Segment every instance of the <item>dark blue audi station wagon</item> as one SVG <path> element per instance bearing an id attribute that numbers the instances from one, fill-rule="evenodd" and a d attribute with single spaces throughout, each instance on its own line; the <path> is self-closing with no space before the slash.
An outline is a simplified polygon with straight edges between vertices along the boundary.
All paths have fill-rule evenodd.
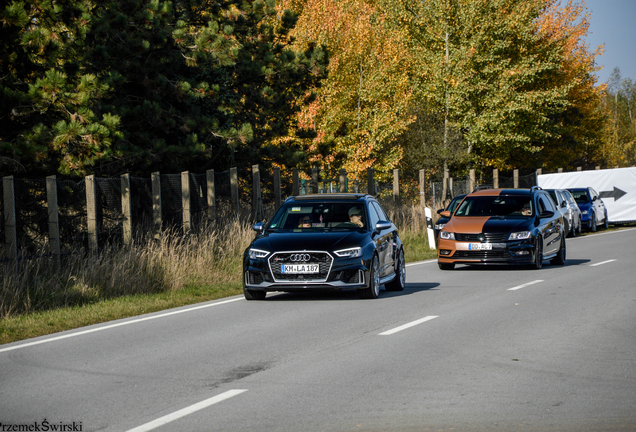
<path id="1" fill-rule="evenodd" d="M 253 227 L 257 235 L 245 252 L 243 262 L 243 275 L 244 295 L 247 300 L 263 300 L 268 292 L 287 292 L 317 290 L 333 290 L 356 289 L 360 298 L 378 298 L 382 284 L 389 291 L 400 291 L 404 289 L 406 278 L 404 251 L 396 226 L 391 222 L 379 202 L 371 194 L 307 194 L 288 198 L 269 221 L 256 223 Z"/>

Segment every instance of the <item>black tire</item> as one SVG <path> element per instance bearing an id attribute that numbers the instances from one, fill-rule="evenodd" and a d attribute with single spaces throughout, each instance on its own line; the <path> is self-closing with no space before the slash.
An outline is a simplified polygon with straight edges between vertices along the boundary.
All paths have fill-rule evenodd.
<path id="1" fill-rule="evenodd" d="M 379 267 L 378 258 L 375 254 L 372 259 L 371 267 L 369 275 L 369 284 L 368 288 L 358 290 L 359 298 L 364 299 L 376 299 L 379 295 L 380 288 L 379 275 Z"/>
<path id="2" fill-rule="evenodd" d="M 451 263 L 442 263 L 438 262 L 438 265 L 439 269 L 444 270 L 453 270 L 455 266 L 455 264 Z"/>
<path id="3" fill-rule="evenodd" d="M 582 235 L 582 221 L 581 217 L 579 217 L 578 231 L 577 235 L 578 234 L 579 236 Z"/>
<path id="4" fill-rule="evenodd" d="M 264 300 L 266 296 L 266 292 L 261 290 L 251 290 L 244 287 L 244 295 L 246 300 Z"/>
<path id="5" fill-rule="evenodd" d="M 576 237 L 577 233 L 576 225 L 573 223 L 570 228 L 569 232 L 568 233 L 568 237 Z"/>
<path id="6" fill-rule="evenodd" d="M 597 223 L 595 213 L 592 213 L 591 224 L 590 229 L 592 232 L 596 232 L 597 230 Z"/>
<path id="7" fill-rule="evenodd" d="M 561 244 L 559 252 L 558 251 L 557 256 L 550 261 L 552 265 L 564 265 L 566 260 L 566 244 L 565 237 L 562 236 Z"/>
<path id="8" fill-rule="evenodd" d="M 609 228 L 609 224 L 607 212 L 605 212 L 604 219 L 604 229 L 608 229 Z"/>
<path id="9" fill-rule="evenodd" d="M 395 271 L 395 278 L 390 282 L 384 285 L 387 291 L 401 291 L 405 288 L 406 278 L 406 270 L 405 266 L 404 251 L 402 247 L 398 253 Z"/>
<path id="10" fill-rule="evenodd" d="M 542 268 L 543 264 L 543 250 L 542 239 L 539 237 L 537 240 L 535 247 L 535 254 L 534 258 L 535 258 L 533 266 L 537 270 Z"/>

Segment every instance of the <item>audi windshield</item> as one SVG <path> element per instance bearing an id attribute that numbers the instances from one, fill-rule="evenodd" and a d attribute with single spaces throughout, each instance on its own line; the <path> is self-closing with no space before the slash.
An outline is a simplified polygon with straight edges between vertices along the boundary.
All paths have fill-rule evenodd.
<path id="1" fill-rule="evenodd" d="M 297 202 L 285 204 L 281 207 L 272 219 L 267 228 L 269 230 L 299 232 L 315 230 L 344 230 L 367 229 L 367 222 L 366 212 L 362 203 L 358 202 L 333 202 L 311 203 L 301 203 Z"/>

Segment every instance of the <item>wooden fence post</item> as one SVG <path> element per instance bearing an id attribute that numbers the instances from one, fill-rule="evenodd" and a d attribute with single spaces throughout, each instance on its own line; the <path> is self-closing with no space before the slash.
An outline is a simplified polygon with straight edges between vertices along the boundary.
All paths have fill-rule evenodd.
<path id="1" fill-rule="evenodd" d="M 132 244 L 132 208 L 131 191 L 130 174 L 127 173 L 120 176 L 123 223 L 122 222 L 123 234 L 123 241 L 124 245 L 128 245 Z"/>
<path id="2" fill-rule="evenodd" d="M 515 189 L 519 187 L 519 171 L 520 170 L 516 169 L 514 170 L 513 171 L 513 186 Z"/>
<path id="3" fill-rule="evenodd" d="M 399 169 L 394 169 L 393 172 L 393 201 L 399 205 L 401 203 L 400 196 L 399 174 Z"/>
<path id="4" fill-rule="evenodd" d="M 95 176 L 93 174 L 85 177 L 86 190 L 87 212 L 87 229 L 89 249 L 92 252 L 97 252 L 98 248 L 98 232 L 97 209 L 97 200 Z"/>
<path id="5" fill-rule="evenodd" d="M 298 168 L 294 168 L 293 167 L 292 172 L 293 190 L 291 195 L 296 196 L 300 195 L 299 173 Z"/>
<path id="6" fill-rule="evenodd" d="M 273 167 L 273 183 L 274 191 L 275 209 L 278 209 L 281 205 L 282 201 L 281 180 L 280 167 Z"/>
<path id="7" fill-rule="evenodd" d="M 367 171 L 367 193 L 370 195 L 374 196 L 376 195 L 376 191 L 374 177 L 374 169 L 372 168 L 368 168 Z"/>
<path id="8" fill-rule="evenodd" d="M 319 174 L 318 167 L 314 166 L 312 169 L 312 173 L 311 190 L 313 194 L 317 194 L 318 192 Z"/>
<path id="9" fill-rule="evenodd" d="M 535 186 L 538 186 L 538 176 L 542 175 L 542 170 L 541 168 L 537 168 L 535 172 Z"/>
<path id="10" fill-rule="evenodd" d="M 497 169 L 493 169 L 493 188 L 498 189 L 499 187 L 499 170 Z"/>
<path id="11" fill-rule="evenodd" d="M 557 172 L 559 173 L 563 173 L 563 168 L 558 168 Z"/>
<path id="12" fill-rule="evenodd" d="M 577 171 L 582 171 L 582 167 L 578 166 L 580 167 L 577 167 Z"/>
<path id="13" fill-rule="evenodd" d="M 216 204 L 215 181 L 215 173 L 214 169 L 206 170 L 207 196 L 207 211 L 208 221 L 211 223 L 216 220 Z"/>
<path id="14" fill-rule="evenodd" d="M 13 176 L 5 176 L 3 179 L 4 214 L 5 236 L 5 242 L 7 250 L 7 259 L 12 260 L 16 273 L 18 269 L 17 238 L 16 208 L 15 210 L 15 197 L 14 180 Z"/>
<path id="15" fill-rule="evenodd" d="M 347 181 L 347 177 L 346 170 L 344 169 L 340 169 L 339 174 L 339 192 L 342 193 L 346 193 L 348 192 Z"/>
<path id="16" fill-rule="evenodd" d="M 426 186 L 425 181 L 425 170 L 420 168 L 419 173 L 419 183 L 420 203 L 421 207 L 425 208 L 426 206 L 425 191 Z"/>
<path id="17" fill-rule="evenodd" d="M 238 171 L 236 167 L 232 167 L 234 168 L 230 168 L 230 175 L 231 197 L 233 203 L 234 203 L 237 214 L 237 216 L 240 212 L 239 190 L 238 181 Z"/>
<path id="18" fill-rule="evenodd" d="M 467 192 L 471 192 L 475 190 L 476 186 L 476 178 L 475 171 L 474 169 L 470 169 L 469 172 L 469 191 Z"/>
<path id="19" fill-rule="evenodd" d="M 153 218 L 154 239 L 158 239 L 161 237 L 162 227 L 162 211 L 161 188 L 161 181 L 160 172 L 154 172 L 151 174 L 152 194 Z"/>
<path id="20" fill-rule="evenodd" d="M 189 171 L 185 171 L 181 173 L 182 203 L 182 225 L 184 233 L 188 233 L 192 229 L 191 222 L 191 203 Z"/>
<path id="21" fill-rule="evenodd" d="M 46 177 L 47 203 L 49 233 L 49 244 L 50 252 L 53 256 L 55 265 L 58 270 L 61 268 L 61 251 L 60 242 L 59 219 L 57 191 L 57 183 L 56 176 L 54 175 Z"/>
<path id="22" fill-rule="evenodd" d="M 262 204 L 262 200 L 260 184 L 260 174 L 259 165 L 252 165 L 252 178 L 253 182 L 252 187 L 252 221 L 259 221 L 263 219 L 262 212 L 263 214 Z"/>
<path id="23" fill-rule="evenodd" d="M 442 199 L 443 207 L 447 207 L 446 206 L 447 201 L 451 192 L 449 189 L 449 185 L 450 183 L 449 179 L 450 177 L 448 168 L 445 168 L 444 171 L 442 189 Z"/>

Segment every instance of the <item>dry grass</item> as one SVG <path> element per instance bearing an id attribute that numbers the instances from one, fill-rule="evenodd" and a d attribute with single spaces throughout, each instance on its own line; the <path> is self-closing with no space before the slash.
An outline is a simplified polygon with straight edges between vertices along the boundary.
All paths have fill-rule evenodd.
<path id="1" fill-rule="evenodd" d="M 102 300 L 131 295 L 177 291 L 187 286 L 221 284 L 240 280 L 242 253 L 255 234 L 248 223 L 235 222 L 223 224 L 223 229 L 204 228 L 201 233 L 185 235 L 167 231 L 160 240 L 139 240 L 130 247 L 105 250 L 96 255 L 87 254 L 79 251 L 64 258 L 62 268 L 58 271 L 50 258 L 37 258 L 20 261 L 17 271 L 5 264 L 0 281 L 0 317 L 6 317 L 38 311 L 93 303 Z"/>

